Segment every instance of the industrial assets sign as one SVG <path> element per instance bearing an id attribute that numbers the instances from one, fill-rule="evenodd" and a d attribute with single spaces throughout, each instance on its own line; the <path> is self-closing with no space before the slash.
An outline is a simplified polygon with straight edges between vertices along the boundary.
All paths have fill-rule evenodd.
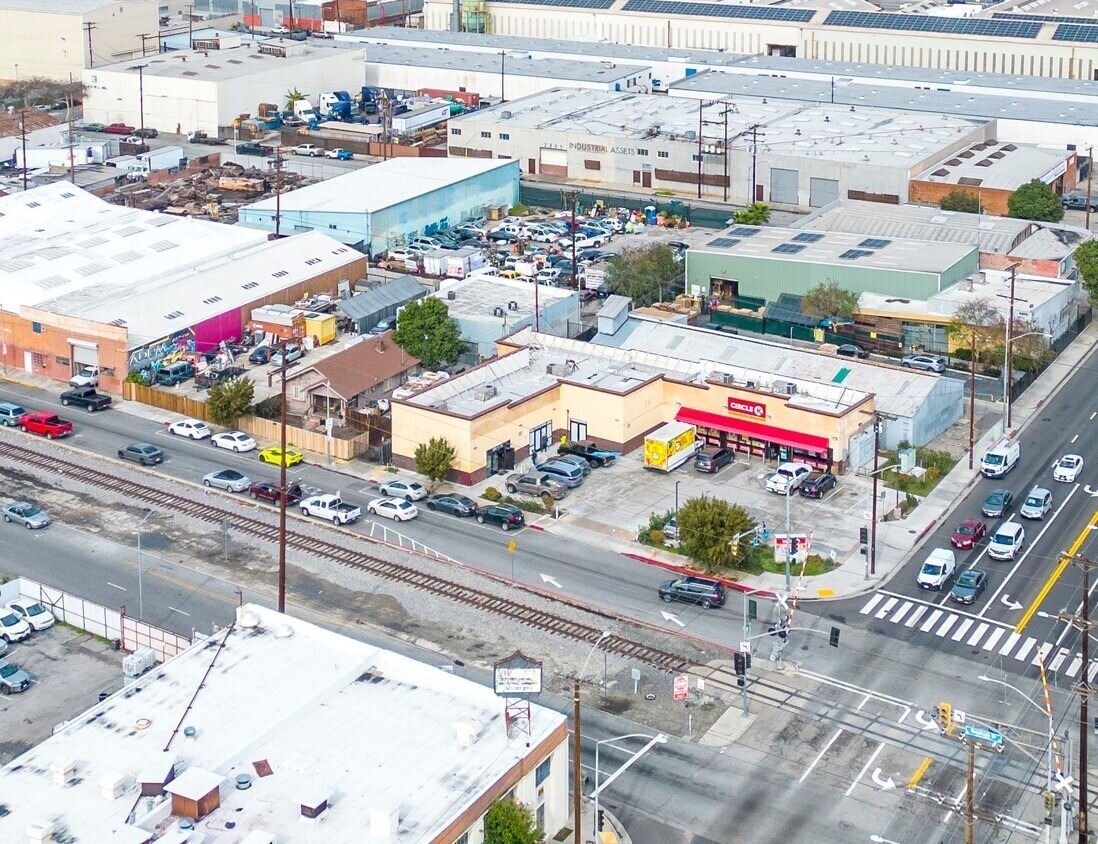
<path id="1" fill-rule="evenodd" d="M 494 664 L 494 690 L 496 695 L 500 696 L 520 698 L 529 698 L 540 694 L 542 690 L 542 663 L 531 659 L 518 651 L 510 657 Z"/>
<path id="2" fill-rule="evenodd" d="M 727 399 L 727 408 L 728 412 L 749 416 L 760 419 L 766 418 L 766 407 L 763 403 L 745 400 L 730 396 Z"/>

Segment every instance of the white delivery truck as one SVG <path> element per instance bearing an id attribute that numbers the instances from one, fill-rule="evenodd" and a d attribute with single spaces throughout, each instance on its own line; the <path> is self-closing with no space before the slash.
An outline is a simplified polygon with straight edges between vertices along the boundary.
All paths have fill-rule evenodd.
<path id="1" fill-rule="evenodd" d="M 146 178 L 154 171 L 186 167 L 187 157 L 183 149 L 177 146 L 173 146 L 153 150 L 137 155 L 136 160 L 131 162 L 127 166 L 127 175 L 131 182 Z"/>

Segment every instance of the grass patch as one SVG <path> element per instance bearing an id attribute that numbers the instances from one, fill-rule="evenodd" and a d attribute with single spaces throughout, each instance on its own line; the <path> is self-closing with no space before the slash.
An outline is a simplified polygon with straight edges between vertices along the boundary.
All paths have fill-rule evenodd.
<path id="1" fill-rule="evenodd" d="M 909 499 L 913 496 L 924 497 L 932 491 L 946 474 L 952 469 L 956 462 L 948 452 L 926 448 L 919 448 L 916 452 L 916 465 L 925 469 L 925 474 L 921 479 L 909 475 L 901 474 L 895 469 L 882 473 L 880 477 L 886 487 L 906 493 Z M 882 466 L 899 463 L 897 452 L 881 451 Z M 905 508 L 905 515 L 918 502 L 910 503 L 906 500 L 901 503 L 901 508 Z M 906 447 L 907 443 L 900 443 L 901 448 Z"/>
<path id="2" fill-rule="evenodd" d="M 837 564 L 829 558 L 816 554 L 811 554 L 803 565 L 797 561 L 791 561 L 790 569 L 792 576 L 814 576 L 823 574 L 837 568 Z M 772 573 L 785 574 L 785 561 L 774 561 L 772 551 L 768 560 L 763 563 L 763 570 Z"/>

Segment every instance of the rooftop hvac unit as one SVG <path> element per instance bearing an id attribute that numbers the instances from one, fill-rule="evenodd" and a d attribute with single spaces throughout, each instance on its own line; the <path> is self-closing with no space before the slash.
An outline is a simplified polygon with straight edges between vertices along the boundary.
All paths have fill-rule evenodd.
<path id="1" fill-rule="evenodd" d="M 518 305 L 517 301 L 512 300 L 509 301 L 507 306 L 509 311 L 518 311 Z"/>
<path id="2" fill-rule="evenodd" d="M 474 392 L 473 396 L 476 401 L 487 401 L 497 396 L 497 390 L 494 384 L 486 384 L 477 388 Z"/>
<path id="3" fill-rule="evenodd" d="M 797 383 L 785 381 L 786 382 L 775 382 L 775 392 L 793 396 L 797 391 Z"/>
<path id="4" fill-rule="evenodd" d="M 754 380 L 745 380 L 745 387 L 749 389 L 757 389 L 757 382 Z"/>
<path id="5" fill-rule="evenodd" d="M 512 118 L 512 112 L 509 110 L 505 110 L 500 113 L 499 118 L 502 120 L 508 120 Z"/>
<path id="6" fill-rule="evenodd" d="M 503 317 L 505 312 L 502 307 L 497 306 L 493 310 L 493 315 L 496 317 Z"/>
<path id="7" fill-rule="evenodd" d="M 546 366 L 546 374 L 559 377 L 567 376 L 568 372 L 568 368 L 566 364 L 562 363 L 551 363 Z"/>
<path id="8" fill-rule="evenodd" d="M 123 658 L 123 669 L 124 675 L 131 678 L 135 678 L 140 676 L 155 665 L 156 659 L 156 654 L 154 650 L 150 648 L 140 648 L 133 653 L 128 655 Z"/>
<path id="9" fill-rule="evenodd" d="M 733 373 L 715 371 L 710 374 L 710 380 L 727 385 L 733 385 L 735 381 Z"/>

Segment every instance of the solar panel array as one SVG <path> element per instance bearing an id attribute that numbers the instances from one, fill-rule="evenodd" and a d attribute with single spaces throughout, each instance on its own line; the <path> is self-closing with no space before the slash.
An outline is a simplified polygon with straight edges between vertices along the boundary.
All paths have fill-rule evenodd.
<path id="1" fill-rule="evenodd" d="M 1044 23 L 1054 22 L 1063 23 L 1074 23 L 1081 24 L 1090 21 L 1094 23 L 1098 23 L 1098 18 L 1091 18 L 1080 16 L 1050 15 L 1034 14 L 1033 15 L 1002 12 L 995 12 L 992 17 L 997 19 L 1023 21 L 1038 21 Z"/>
<path id="2" fill-rule="evenodd" d="M 1013 20 L 961 19 L 877 12 L 831 11 L 824 21 L 826 25 L 857 28 L 899 30 L 999 37 L 1008 37 L 1034 39 L 1039 34 L 1042 24 L 1034 22 Z"/>
<path id="3" fill-rule="evenodd" d="M 729 235 L 737 237 L 753 237 L 759 233 L 759 229 L 753 228 L 738 227 L 728 232 Z"/>
<path id="4" fill-rule="evenodd" d="M 867 238 L 858 244 L 859 248 L 872 249 L 878 249 L 886 247 L 891 244 L 891 240 L 876 238 Z"/>
<path id="5" fill-rule="evenodd" d="M 771 252 L 783 254 L 795 254 L 803 250 L 805 246 L 801 244 L 789 243 L 783 243 L 773 248 Z"/>
<path id="6" fill-rule="evenodd" d="M 1060 24 L 1053 33 L 1052 37 L 1052 41 L 1081 42 L 1089 43 L 1098 42 L 1098 26 L 1092 25 L 1066 24 Z"/>
<path id="7" fill-rule="evenodd" d="M 807 23 L 815 16 L 817 10 L 792 8 L 697 2 L 689 2 L 685 0 L 628 0 L 623 7 L 622 11 L 649 13 L 664 15 L 685 15 L 762 20 L 784 22 Z"/>
<path id="8" fill-rule="evenodd" d="M 820 241 L 825 236 L 821 233 L 807 232 L 803 232 L 796 235 L 792 238 L 792 241 L 802 243 L 814 243 Z"/>
<path id="9" fill-rule="evenodd" d="M 609 9 L 616 0 L 491 0 L 491 2 L 500 3 L 512 3 L 526 5 L 548 6 L 559 7 L 582 8 L 600 10 Z"/>
<path id="10" fill-rule="evenodd" d="M 738 239 L 721 237 L 723 238 L 717 238 L 706 244 L 707 247 L 722 248 L 729 248 L 736 245 L 741 241 Z"/>
<path id="11" fill-rule="evenodd" d="M 873 255 L 873 251 L 858 249 L 850 249 L 839 255 L 839 258 L 852 260 Z"/>

